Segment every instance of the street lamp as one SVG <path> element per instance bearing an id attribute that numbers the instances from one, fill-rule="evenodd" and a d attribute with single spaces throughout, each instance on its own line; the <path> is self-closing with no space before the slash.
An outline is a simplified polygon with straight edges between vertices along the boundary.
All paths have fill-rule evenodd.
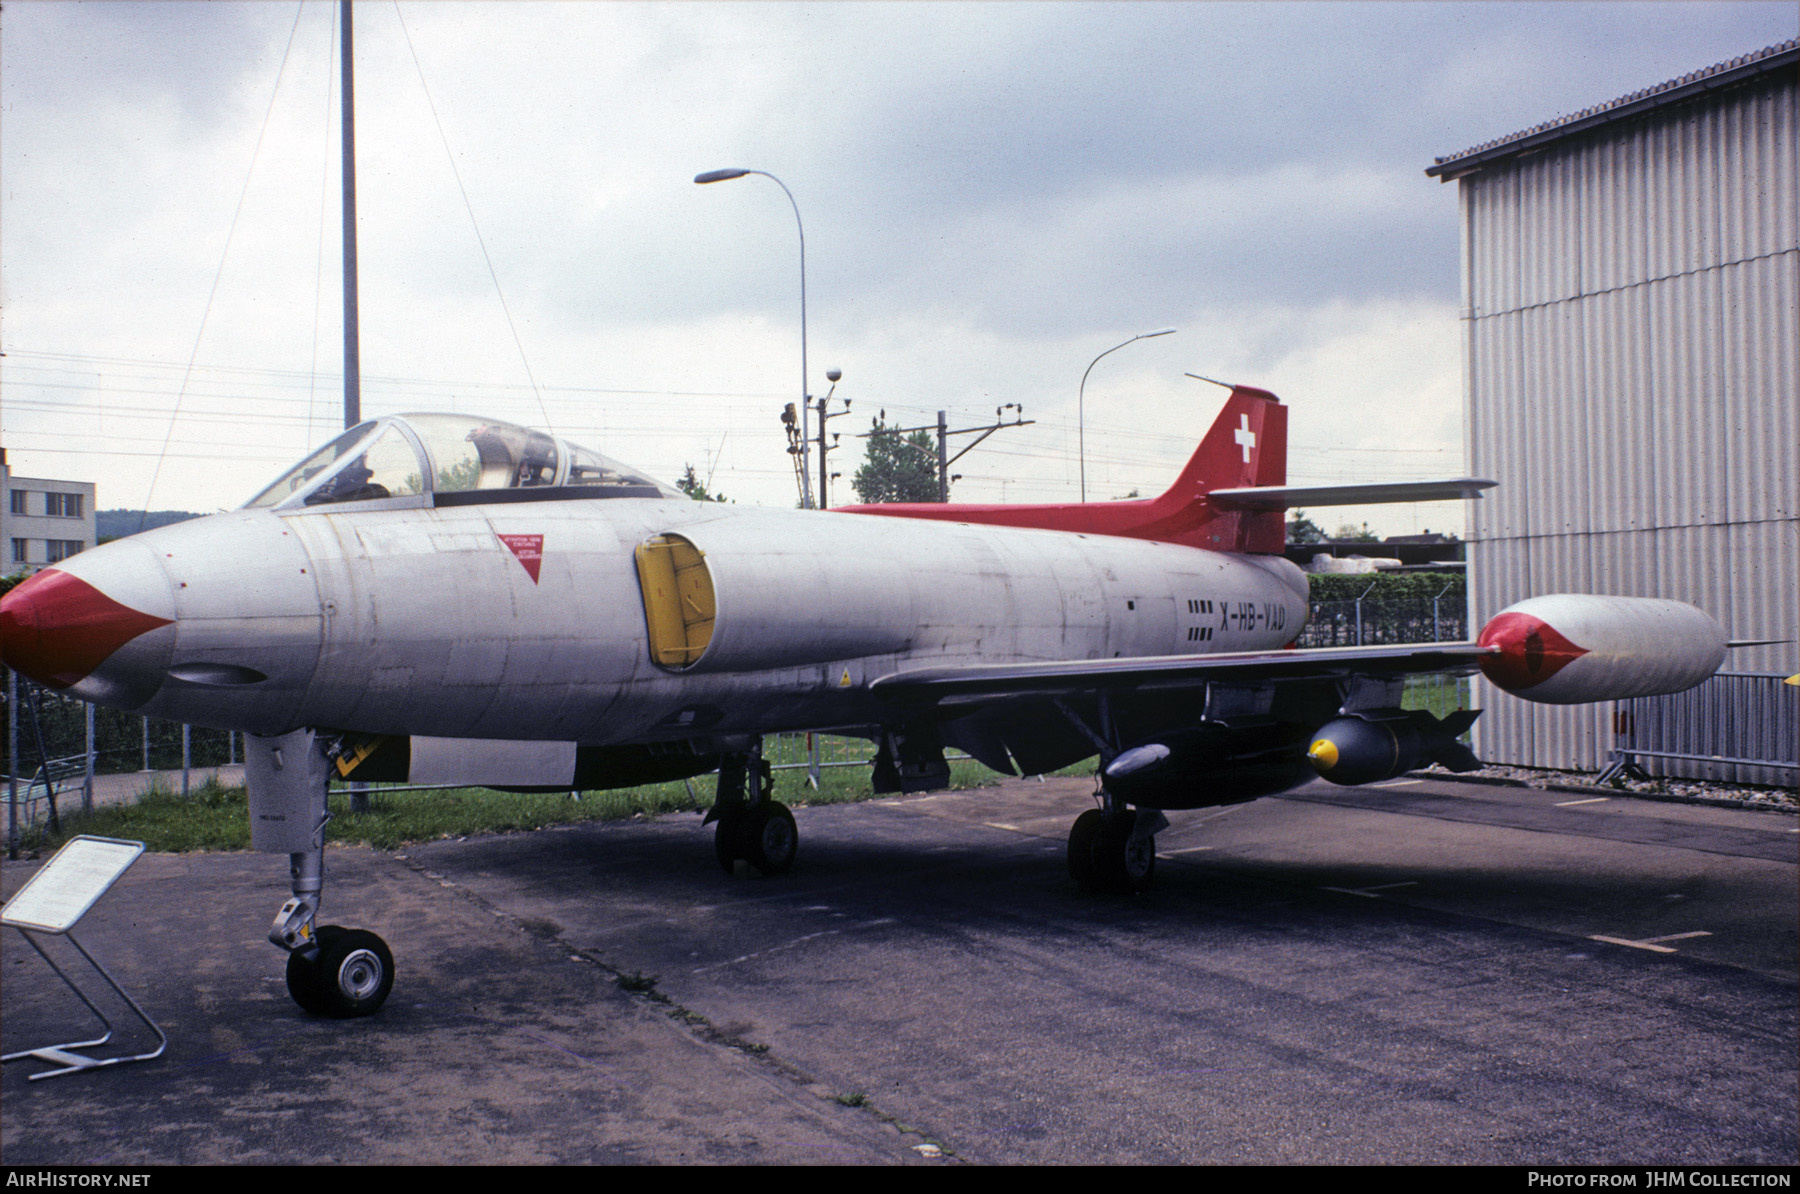
<path id="1" fill-rule="evenodd" d="M 776 182 L 787 196 L 794 211 L 800 243 L 800 294 L 801 316 L 802 379 L 800 408 L 801 416 L 801 475 L 803 479 L 802 499 L 804 508 L 812 508 L 813 504 L 810 486 L 805 480 L 808 476 L 809 456 L 807 445 L 807 413 L 808 404 L 806 302 L 804 233 L 797 204 L 788 188 L 775 176 L 764 171 L 734 168 L 725 168 L 697 174 L 693 180 L 695 184 L 702 185 L 739 178 L 753 174 L 764 176 Z"/>
<path id="2" fill-rule="evenodd" d="M 1085 433 L 1084 400 L 1085 382 L 1094 365 L 1102 358 L 1138 340 L 1163 336 L 1174 333 L 1177 329 L 1169 328 L 1137 335 L 1103 352 L 1092 361 L 1084 373 L 1078 395 L 1078 449 L 1080 462 L 1081 494 L 1080 500 L 1085 502 Z"/>

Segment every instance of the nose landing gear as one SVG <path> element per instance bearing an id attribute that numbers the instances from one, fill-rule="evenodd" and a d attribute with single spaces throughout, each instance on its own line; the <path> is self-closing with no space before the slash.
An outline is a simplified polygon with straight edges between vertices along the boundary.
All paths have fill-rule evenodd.
<path id="1" fill-rule="evenodd" d="M 300 730 L 276 737 L 246 736 L 245 762 L 254 849 L 289 853 L 292 896 L 276 915 L 268 939 L 288 952 L 286 979 L 289 993 L 299 1007 L 311 1014 L 346 1019 L 374 1014 L 391 992 L 396 969 L 387 943 L 374 933 L 332 925 L 314 926 L 323 887 L 324 828 L 330 817 L 326 799 L 330 762 L 312 730 Z"/>

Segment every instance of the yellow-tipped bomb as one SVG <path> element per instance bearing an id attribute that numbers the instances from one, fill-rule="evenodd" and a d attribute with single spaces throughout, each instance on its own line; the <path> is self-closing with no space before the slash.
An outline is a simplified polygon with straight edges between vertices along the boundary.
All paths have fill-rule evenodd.
<path id="1" fill-rule="evenodd" d="M 1435 761 L 1454 771 L 1470 770 L 1480 764 L 1456 738 L 1467 729 L 1477 715 L 1471 711 L 1459 711 L 1440 721 L 1427 712 L 1390 709 L 1340 716 L 1318 729 L 1306 754 L 1318 775 L 1336 784 L 1355 785 L 1388 779 Z"/>

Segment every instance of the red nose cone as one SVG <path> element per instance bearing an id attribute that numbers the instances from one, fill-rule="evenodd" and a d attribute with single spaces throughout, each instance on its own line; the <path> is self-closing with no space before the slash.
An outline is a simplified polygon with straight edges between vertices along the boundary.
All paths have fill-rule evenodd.
<path id="1" fill-rule="evenodd" d="M 1485 626 L 1479 639 L 1480 646 L 1500 646 L 1499 653 L 1480 657 L 1480 668 L 1489 680 L 1507 691 L 1521 691 L 1543 682 L 1588 651 L 1572 642 L 1542 620 L 1525 613 L 1507 611 L 1497 616 Z"/>
<path id="2" fill-rule="evenodd" d="M 118 603 L 81 579 L 56 569 L 43 570 L 11 590 L 0 602 L 0 659 L 22 674 L 53 688 L 67 688 L 83 679 L 124 644 L 149 631 L 169 623 L 169 619 L 156 617 Z"/>

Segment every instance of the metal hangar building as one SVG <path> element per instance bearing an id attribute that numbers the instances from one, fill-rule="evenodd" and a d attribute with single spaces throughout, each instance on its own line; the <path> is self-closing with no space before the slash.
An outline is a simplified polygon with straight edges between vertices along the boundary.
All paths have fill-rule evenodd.
<path id="1" fill-rule="evenodd" d="M 1796 41 L 1789 41 L 1439 159 L 1425 173 L 1459 185 L 1467 454 L 1472 473 L 1500 481 L 1500 488 L 1470 507 L 1469 562 L 1473 626 L 1521 597 L 1560 591 L 1659 596 L 1690 602 L 1715 614 L 1731 639 L 1796 638 L 1800 629 L 1800 199 L 1796 191 Z M 1642 747 L 1641 764 L 1669 773 L 1773 784 L 1796 783 L 1800 769 L 1711 760 L 1799 760 L 1800 690 L 1780 682 L 1800 669 L 1800 648 L 1792 643 L 1730 651 L 1720 675 L 1666 708 L 1637 702 L 1566 708 L 1497 701 L 1476 726 L 1478 752 L 1495 763 L 1596 770 L 1620 747 Z M 1660 722 L 1647 739 L 1640 717 Z"/>

